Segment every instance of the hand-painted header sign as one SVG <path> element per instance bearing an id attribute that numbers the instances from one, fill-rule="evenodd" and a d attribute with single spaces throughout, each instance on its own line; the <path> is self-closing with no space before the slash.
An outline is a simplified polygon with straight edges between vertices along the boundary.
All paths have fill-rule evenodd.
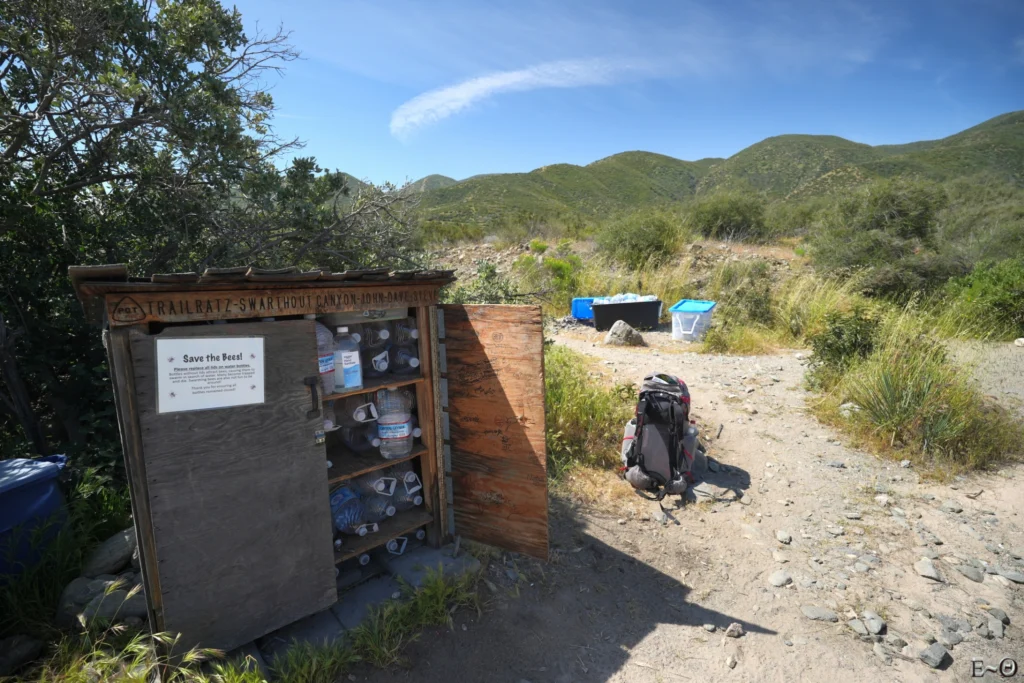
<path id="1" fill-rule="evenodd" d="M 265 403 L 264 339 L 260 337 L 216 337 L 208 338 L 190 337 L 178 339 L 156 339 L 157 388 L 158 392 L 157 405 L 159 413 L 166 413 Z"/>
<path id="2" fill-rule="evenodd" d="M 427 306 L 436 304 L 438 287 L 434 285 L 378 288 L 374 287 L 278 289 L 274 290 L 239 290 L 160 293 L 156 292 L 142 292 L 134 294 L 108 294 L 106 298 L 108 319 L 113 327 L 149 322 L 183 322 L 209 320 L 221 320 L 356 311 L 378 308 L 391 308 L 407 306 Z"/>

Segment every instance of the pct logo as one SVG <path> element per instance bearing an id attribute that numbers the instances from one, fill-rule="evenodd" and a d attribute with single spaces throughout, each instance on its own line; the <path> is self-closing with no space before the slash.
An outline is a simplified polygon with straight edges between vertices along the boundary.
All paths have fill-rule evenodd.
<path id="1" fill-rule="evenodd" d="M 1005 678 L 1015 677 L 1019 670 L 1017 662 L 1013 658 L 1005 657 L 995 666 L 986 666 L 983 660 L 977 659 L 972 659 L 971 664 L 971 678 L 977 678 L 984 677 L 986 673 L 995 673 Z"/>
<path id="2" fill-rule="evenodd" d="M 112 307 L 110 313 L 110 318 L 116 322 L 123 323 L 127 323 L 136 322 L 145 319 L 146 315 L 141 306 L 131 296 L 125 296 Z"/>

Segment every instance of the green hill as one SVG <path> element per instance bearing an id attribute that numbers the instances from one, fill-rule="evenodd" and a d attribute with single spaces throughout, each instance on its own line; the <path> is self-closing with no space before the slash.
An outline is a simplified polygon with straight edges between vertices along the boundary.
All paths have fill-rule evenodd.
<path id="1" fill-rule="evenodd" d="M 539 217 L 598 216 L 650 206 L 677 204 L 690 198 L 725 190 L 755 191 L 770 199 L 805 198 L 846 192 L 876 178 L 903 176 L 943 181 L 984 175 L 1024 187 L 1024 111 L 1007 113 L 944 139 L 874 147 L 833 136 L 809 135 L 781 135 L 761 141 L 726 159 L 707 159 L 691 162 L 649 152 L 634 151 L 617 154 L 586 165 L 555 164 L 524 173 L 478 175 L 458 182 L 444 176 L 430 175 L 413 184 L 423 192 L 419 209 L 424 220 L 461 224 L 490 224 L 506 218 L 527 215 Z"/>
<path id="2" fill-rule="evenodd" d="M 408 184 L 414 192 L 426 192 L 443 188 L 448 187 L 457 183 L 455 179 L 439 174 L 432 174 Z"/>

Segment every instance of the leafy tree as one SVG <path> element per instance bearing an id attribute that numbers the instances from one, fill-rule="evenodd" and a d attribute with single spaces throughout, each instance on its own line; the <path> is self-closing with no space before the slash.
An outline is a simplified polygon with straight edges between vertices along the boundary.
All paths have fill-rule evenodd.
<path id="1" fill-rule="evenodd" d="M 405 212 L 410 195 L 391 186 L 367 186 L 351 197 L 343 174 L 325 172 L 311 159 L 296 159 L 283 174 L 272 165 L 277 157 L 298 147 L 297 141 L 280 139 L 269 125 L 274 105 L 263 82 L 297 56 L 284 33 L 246 35 L 238 11 L 223 8 L 216 0 L 7 0 L 0 9 L 0 281 L 0 457 L 62 450 L 78 456 L 76 462 L 118 472 L 119 448 L 104 354 L 97 330 L 87 328 L 66 276 L 69 265 L 122 262 L 143 273 L 243 264 L 348 267 L 412 261 Z"/>
<path id="2" fill-rule="evenodd" d="M 680 238 L 680 224 L 676 217 L 664 211 L 656 210 L 642 210 L 610 221 L 603 226 L 597 235 L 598 247 L 612 258 L 634 269 L 638 269 L 650 262 L 661 262 L 667 260 L 678 251 Z"/>

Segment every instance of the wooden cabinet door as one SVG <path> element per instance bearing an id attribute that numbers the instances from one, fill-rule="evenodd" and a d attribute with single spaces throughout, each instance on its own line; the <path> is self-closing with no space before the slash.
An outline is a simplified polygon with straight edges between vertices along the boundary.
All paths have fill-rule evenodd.
<path id="1" fill-rule="evenodd" d="M 466 538 L 547 560 L 548 554 L 548 535 L 542 318 L 540 306 L 468 305 L 442 305 L 451 461 L 452 497 L 456 533 Z"/>
<path id="2" fill-rule="evenodd" d="M 303 320 L 273 322 L 173 327 L 153 336 L 133 329 L 130 342 L 142 455 L 135 460 L 146 490 L 132 492 L 148 500 L 152 542 L 144 566 L 156 567 L 155 575 L 146 578 L 157 629 L 182 634 L 181 644 L 231 649 L 333 604 L 337 600 L 328 491 L 325 445 L 316 443 L 315 433 L 324 420 L 306 378 L 317 378 L 318 368 L 314 322 Z M 172 361 L 156 354 L 159 339 L 262 338 L 264 353 L 264 403 L 167 413 L 169 397 L 158 398 L 157 364 Z M 159 389 L 171 396 L 171 385 Z"/>

